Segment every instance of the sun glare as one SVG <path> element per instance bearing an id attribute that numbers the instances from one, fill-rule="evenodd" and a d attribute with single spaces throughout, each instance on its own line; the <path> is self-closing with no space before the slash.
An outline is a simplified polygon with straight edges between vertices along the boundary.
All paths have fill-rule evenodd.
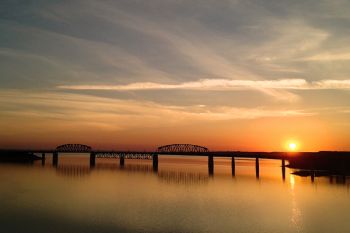
<path id="1" fill-rule="evenodd" d="M 297 144 L 295 143 L 289 143 L 289 150 L 294 151 L 297 149 Z"/>

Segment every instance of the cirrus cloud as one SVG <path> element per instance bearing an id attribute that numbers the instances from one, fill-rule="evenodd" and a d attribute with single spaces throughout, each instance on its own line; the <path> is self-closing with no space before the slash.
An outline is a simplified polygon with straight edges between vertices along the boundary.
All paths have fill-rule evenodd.
<path id="1" fill-rule="evenodd" d="M 150 82 L 139 82 L 122 85 L 65 85 L 57 86 L 57 88 L 75 90 L 105 90 L 128 91 L 153 90 L 159 90 L 164 89 L 168 90 L 175 89 L 204 90 L 208 90 L 223 91 L 228 90 L 251 89 L 261 90 L 268 89 L 288 89 L 301 90 L 324 89 L 350 89 L 350 80 L 324 80 L 309 82 L 303 79 L 291 79 L 269 80 L 239 80 L 217 79 L 202 79 L 197 81 L 179 83 L 177 84 L 170 84 Z"/>

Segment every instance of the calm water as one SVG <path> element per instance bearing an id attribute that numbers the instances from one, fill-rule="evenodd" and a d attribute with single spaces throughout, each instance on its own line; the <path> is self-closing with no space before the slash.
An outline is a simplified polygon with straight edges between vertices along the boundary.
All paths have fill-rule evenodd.
<path id="1" fill-rule="evenodd" d="M 57 168 L 52 167 L 50 156 L 43 167 L 39 161 L 33 165 L 0 165 L 0 233 L 17 232 L 46 232 L 50 233 L 61 232 L 70 233 L 85 232 L 146 232 L 213 233 L 228 232 L 257 233 L 261 232 L 272 233 L 304 232 L 333 233 L 350 232 L 350 204 L 349 183 L 347 179 L 338 178 L 316 177 L 313 183 L 310 177 L 302 177 L 291 174 L 292 170 L 286 169 L 286 177 L 283 181 L 279 161 L 260 161 L 260 179 L 255 178 L 255 160 L 236 160 L 236 176 L 232 177 L 229 159 L 215 159 L 215 170 L 213 178 L 208 176 L 207 158 L 191 158 L 160 156 L 158 173 L 152 172 L 152 161 L 126 160 L 124 168 L 120 168 L 118 159 L 97 159 L 95 168 L 89 169 L 89 157 L 65 155 L 59 158 L 59 164 Z"/>

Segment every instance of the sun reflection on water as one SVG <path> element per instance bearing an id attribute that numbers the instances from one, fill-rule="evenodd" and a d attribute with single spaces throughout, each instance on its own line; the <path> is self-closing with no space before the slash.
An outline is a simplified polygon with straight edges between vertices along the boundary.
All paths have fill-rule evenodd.
<path id="1" fill-rule="evenodd" d="M 297 204 L 295 192 L 295 179 L 294 175 L 290 175 L 290 187 L 291 191 L 292 207 L 291 222 L 292 226 L 296 229 L 297 232 L 303 232 L 302 227 L 302 218 L 301 211 L 298 206 Z"/>

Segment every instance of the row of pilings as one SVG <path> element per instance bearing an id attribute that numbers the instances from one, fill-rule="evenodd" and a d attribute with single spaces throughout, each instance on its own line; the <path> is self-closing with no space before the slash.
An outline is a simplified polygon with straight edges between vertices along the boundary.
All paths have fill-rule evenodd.
<path id="1" fill-rule="evenodd" d="M 214 156 L 210 155 L 208 157 L 208 169 L 209 175 L 213 175 L 214 173 Z M 158 154 L 153 154 L 152 157 L 153 170 L 158 172 Z M 259 178 L 260 174 L 260 168 L 259 159 L 257 156 L 255 159 L 255 167 L 256 177 Z M 96 153 L 92 152 L 90 154 L 90 167 L 94 167 L 96 164 Z M 232 155 L 231 160 L 232 176 L 235 176 L 236 171 L 236 166 L 235 157 L 233 156 Z M 54 151 L 52 158 L 52 162 L 53 166 L 58 166 L 58 153 Z M 282 176 L 284 180 L 285 178 L 285 169 L 286 171 L 285 159 L 281 159 L 282 163 L 281 165 L 282 169 Z M 125 163 L 125 158 L 124 156 L 120 156 L 120 166 L 123 167 Z M 42 163 L 44 166 L 45 162 L 45 153 L 43 153 L 42 156 Z"/>

